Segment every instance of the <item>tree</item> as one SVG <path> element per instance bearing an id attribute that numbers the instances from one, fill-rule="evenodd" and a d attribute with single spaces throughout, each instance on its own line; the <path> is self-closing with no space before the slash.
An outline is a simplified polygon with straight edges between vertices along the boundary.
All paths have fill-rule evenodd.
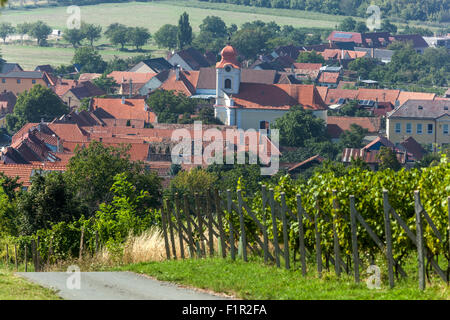
<path id="1" fill-rule="evenodd" d="M 69 111 L 68 107 L 60 99 L 52 90 L 36 83 L 28 92 L 27 90 L 18 95 L 17 101 L 12 114 L 8 114 L 6 119 L 8 132 L 12 134 L 21 128 L 28 122 L 40 122 L 42 118 L 45 121 L 52 121 L 54 118 L 59 117 Z"/>
<path id="2" fill-rule="evenodd" d="M 339 24 L 338 29 L 341 31 L 350 32 L 354 31 L 356 26 L 356 22 L 353 18 L 349 17 L 347 18 L 346 18 Z"/>
<path id="3" fill-rule="evenodd" d="M 77 29 L 73 28 L 75 29 L 66 29 L 63 34 L 63 39 L 72 44 L 72 45 L 75 49 L 76 47 L 81 45 L 81 41 L 85 38 L 85 36 L 81 30 L 82 29 Z"/>
<path id="4" fill-rule="evenodd" d="M 100 54 L 92 47 L 81 47 L 76 49 L 72 62 L 73 64 L 77 64 L 81 66 L 81 72 L 92 73 L 102 73 L 105 71 L 107 64 L 102 58 Z"/>
<path id="5" fill-rule="evenodd" d="M 90 24 L 82 22 L 81 25 L 81 33 L 85 36 L 83 37 L 89 41 L 91 46 L 93 46 L 94 41 L 95 41 L 101 38 L 102 27 L 99 25 Z"/>
<path id="6" fill-rule="evenodd" d="M 32 184 L 28 192 L 22 193 L 18 199 L 18 206 L 21 234 L 30 235 L 40 229 L 49 228 L 53 223 L 64 222 L 71 222 L 77 220 L 83 212 L 81 204 L 75 197 L 71 189 L 64 178 L 64 174 L 60 172 L 54 172 L 47 174 L 39 172 L 31 180 Z"/>
<path id="7" fill-rule="evenodd" d="M 151 110 L 157 114 L 158 118 L 158 122 L 163 123 L 177 123 L 180 115 L 187 113 L 192 115 L 198 103 L 193 99 L 187 97 L 181 93 L 176 93 L 173 91 L 167 91 L 158 89 L 150 95 L 147 101 L 147 104 Z"/>
<path id="8" fill-rule="evenodd" d="M 114 79 L 115 78 L 109 77 L 107 77 L 106 74 L 102 74 L 102 76 L 91 81 L 95 84 L 95 85 L 103 90 L 108 94 L 112 94 L 115 88 L 116 88 L 119 86 Z"/>
<path id="9" fill-rule="evenodd" d="M 142 164 L 130 161 L 128 152 L 131 146 L 129 145 L 124 145 L 117 147 L 106 147 L 101 142 L 93 141 L 85 148 L 76 148 L 75 155 L 70 160 L 66 173 L 68 182 L 78 199 L 87 205 L 91 214 L 96 210 L 101 203 L 108 203 L 112 200 L 113 196 L 111 189 L 114 182 L 114 177 L 118 174 L 125 173 L 127 178 L 134 186 L 137 192 L 143 190 L 149 192 L 146 204 L 156 207 L 159 203 L 161 184 L 160 178 L 152 171 L 146 170 Z"/>
<path id="10" fill-rule="evenodd" d="M 215 16 L 208 16 L 201 22 L 203 23 L 199 26 L 201 33 L 206 32 L 207 32 L 211 33 L 214 38 L 222 38 L 227 36 L 227 32 L 228 32 L 225 22 L 219 17 Z"/>
<path id="11" fill-rule="evenodd" d="M 188 46 L 192 43 L 192 28 L 190 25 L 189 20 L 189 16 L 185 11 L 180 17 L 178 25 L 177 36 L 177 44 L 179 49 L 181 50 Z"/>
<path id="12" fill-rule="evenodd" d="M 109 25 L 106 31 L 105 32 L 106 37 L 110 40 L 113 45 L 117 45 L 120 44 L 121 46 L 121 50 L 123 50 L 125 45 L 129 42 L 130 38 L 130 30 L 132 29 L 124 25 L 118 23 L 114 23 L 114 24 Z"/>
<path id="13" fill-rule="evenodd" d="M 376 58 L 366 57 L 361 57 L 363 58 L 358 58 L 354 60 L 349 63 L 348 68 L 353 71 L 356 71 L 361 78 L 364 79 L 369 79 L 370 75 L 370 74 L 379 64 L 379 63 Z"/>
<path id="14" fill-rule="evenodd" d="M 339 144 L 341 150 L 345 148 L 361 148 L 363 145 L 363 141 L 364 137 L 368 134 L 368 130 L 367 129 L 355 124 L 351 124 L 350 126 L 350 130 L 347 130 L 342 133 L 340 137 Z"/>
<path id="15" fill-rule="evenodd" d="M 16 27 L 16 32 L 20 34 L 21 36 L 21 40 L 23 45 L 23 36 L 29 33 L 32 25 L 31 23 L 25 23 L 27 22 L 19 24 Z"/>
<path id="16" fill-rule="evenodd" d="M 311 50 L 313 51 L 304 51 L 300 53 L 297 59 L 297 62 L 302 63 L 323 63 L 326 61 L 325 60 L 321 54 L 316 52 L 317 51 Z"/>
<path id="17" fill-rule="evenodd" d="M 382 19 L 381 25 L 379 30 L 376 31 L 380 31 L 389 32 L 393 34 L 397 32 L 397 26 L 391 23 L 390 23 L 389 19 Z"/>
<path id="18" fill-rule="evenodd" d="M 306 110 L 299 106 L 294 106 L 285 114 L 276 120 L 273 126 L 274 129 L 279 129 L 280 135 L 280 144 L 284 146 L 301 147 L 305 146 L 305 141 L 312 138 L 322 140 L 326 138 L 326 124 L 322 119 L 315 117 L 310 110 Z"/>
<path id="19" fill-rule="evenodd" d="M 236 48 L 239 53 L 243 55 L 247 59 L 255 59 L 257 55 L 263 51 L 266 47 L 266 43 L 269 39 L 269 34 L 262 28 L 248 28 L 242 29 L 242 28 L 234 34 L 231 40 L 232 45 Z"/>
<path id="20" fill-rule="evenodd" d="M 171 180 L 170 184 L 169 189 L 172 194 L 178 193 L 184 195 L 182 194 L 186 194 L 203 193 L 207 190 L 213 190 L 215 182 L 217 181 L 217 176 L 202 169 L 197 168 L 193 168 L 188 171 L 181 171 Z"/>
<path id="21" fill-rule="evenodd" d="M 147 43 L 151 36 L 148 30 L 148 29 L 141 27 L 134 27 L 136 28 L 131 28 L 129 29 L 129 33 L 130 43 L 136 47 L 136 50 L 139 50 L 140 48 L 141 47 Z"/>
<path id="22" fill-rule="evenodd" d="M 360 21 L 356 23 L 354 31 L 360 33 L 364 33 L 369 32 L 369 28 L 368 30 L 367 26 L 365 22 L 362 22 Z"/>
<path id="23" fill-rule="evenodd" d="M 227 40 L 223 37 L 214 37 L 212 33 L 208 32 L 204 31 L 206 32 L 202 32 L 197 36 L 196 36 L 192 42 L 192 46 L 202 52 L 208 52 L 206 51 L 214 52 L 216 53 L 221 51 L 221 50 L 225 45 Z"/>
<path id="24" fill-rule="evenodd" d="M 153 36 L 153 37 L 157 45 L 161 48 L 167 48 L 170 50 L 175 49 L 177 46 L 177 37 L 178 27 L 174 25 L 168 24 L 164 24 Z"/>
<path id="25" fill-rule="evenodd" d="M 52 28 L 42 21 L 38 21 L 30 25 L 30 27 L 28 31 L 28 35 L 37 39 L 37 42 L 38 46 L 45 46 L 47 43 L 47 39 L 48 35 L 52 33 Z"/>
<path id="26" fill-rule="evenodd" d="M 7 36 L 15 32 L 15 28 L 9 23 L 8 23 L 2 22 L 4 23 L 0 23 L 0 36 L 3 40 L 4 43 L 6 43 L 6 40 Z"/>
<path id="27" fill-rule="evenodd" d="M 379 165 L 379 170 L 383 170 L 390 169 L 397 171 L 401 169 L 401 165 L 398 160 L 396 154 L 391 148 L 385 147 L 381 147 L 378 155 Z"/>

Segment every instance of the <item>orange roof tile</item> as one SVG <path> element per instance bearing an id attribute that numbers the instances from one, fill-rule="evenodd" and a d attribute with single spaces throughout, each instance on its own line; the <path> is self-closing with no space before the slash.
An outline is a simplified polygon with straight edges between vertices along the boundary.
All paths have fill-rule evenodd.
<path id="1" fill-rule="evenodd" d="M 147 111 L 148 107 L 146 104 L 145 99 L 141 98 L 125 99 L 122 105 L 122 98 L 94 98 L 92 101 L 92 105 L 94 110 L 101 109 L 108 114 L 104 116 L 110 115 L 112 118 L 121 119 L 127 119 L 142 120 L 146 122 L 156 122 L 156 114 L 150 111 Z"/>
<path id="2" fill-rule="evenodd" d="M 114 71 L 107 75 L 107 77 L 111 77 L 115 80 L 117 84 L 128 83 L 131 79 L 133 83 L 146 83 L 156 75 L 158 74 L 154 73 L 142 73 L 132 72 L 118 71 Z"/>
<path id="3" fill-rule="evenodd" d="M 434 100 L 437 94 L 431 93 L 417 92 L 413 92 L 401 91 L 398 97 L 398 98 L 400 105 L 401 105 L 408 100 Z"/>
<path id="4" fill-rule="evenodd" d="M 400 90 L 381 89 L 360 89 L 362 88 L 358 89 L 358 95 L 357 99 L 360 100 L 369 100 L 383 102 L 390 102 L 394 105 L 399 96 L 400 92 Z"/>
<path id="5" fill-rule="evenodd" d="M 65 166 L 49 164 L 50 163 L 41 164 L 43 163 L 35 163 L 31 164 L 0 164 L 0 172 L 2 172 L 6 175 L 10 177 L 19 177 L 19 182 L 23 184 L 26 187 L 30 186 L 32 182 L 30 182 L 33 170 L 38 170 L 40 169 L 46 171 L 63 171 L 67 168 Z"/>
<path id="6" fill-rule="evenodd" d="M 233 97 L 236 106 L 251 109 L 288 109 L 292 106 L 297 105 L 302 105 L 305 109 L 320 110 L 326 109 L 326 106 L 314 85 L 280 84 L 276 84 L 270 85 L 266 84 L 242 83 L 240 87 L 240 92 Z"/>
<path id="7" fill-rule="evenodd" d="M 339 80 L 339 73 L 333 72 L 322 72 L 319 78 L 318 82 L 325 83 L 337 83 Z"/>
<path id="8" fill-rule="evenodd" d="M 179 71 L 179 80 L 176 79 L 176 72 L 172 70 L 169 75 L 167 80 L 160 86 L 160 89 L 167 90 L 171 90 L 184 93 L 187 96 L 192 96 L 195 92 L 197 85 L 199 77 L 199 71 Z"/>
<path id="9" fill-rule="evenodd" d="M 357 99 L 358 94 L 358 90 L 344 89 L 328 89 L 328 92 L 325 101 L 325 103 L 329 105 L 332 104 L 336 103 L 340 98 L 348 99 L 350 100 Z"/>
<path id="10" fill-rule="evenodd" d="M 381 119 L 378 117 L 357 117 L 335 116 L 327 116 L 327 130 L 329 135 L 333 138 L 337 138 L 345 131 L 350 129 L 351 124 L 355 124 L 360 126 L 363 128 L 368 129 L 369 133 L 376 133 L 380 131 L 381 125 Z"/>

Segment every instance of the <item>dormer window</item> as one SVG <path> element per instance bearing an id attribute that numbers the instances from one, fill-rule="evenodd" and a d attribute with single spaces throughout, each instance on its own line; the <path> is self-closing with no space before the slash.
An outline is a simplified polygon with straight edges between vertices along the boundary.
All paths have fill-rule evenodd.
<path id="1" fill-rule="evenodd" d="M 231 79 L 225 79 L 225 86 L 224 84 L 225 89 L 230 89 L 232 88 L 232 84 Z"/>
<path id="2" fill-rule="evenodd" d="M 419 105 L 418 108 L 420 110 L 424 109 L 423 108 L 423 106 Z"/>

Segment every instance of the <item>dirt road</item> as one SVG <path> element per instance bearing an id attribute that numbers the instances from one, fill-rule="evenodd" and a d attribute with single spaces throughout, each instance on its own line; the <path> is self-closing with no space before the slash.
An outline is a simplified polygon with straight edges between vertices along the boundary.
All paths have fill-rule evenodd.
<path id="1" fill-rule="evenodd" d="M 78 277 L 74 274 L 68 274 L 64 272 L 28 272 L 17 274 L 33 282 L 41 285 L 45 287 L 55 289 L 63 299 L 74 300 L 221 300 L 227 298 L 223 297 L 185 288 L 172 284 L 155 280 L 130 272 L 80 272 Z"/>

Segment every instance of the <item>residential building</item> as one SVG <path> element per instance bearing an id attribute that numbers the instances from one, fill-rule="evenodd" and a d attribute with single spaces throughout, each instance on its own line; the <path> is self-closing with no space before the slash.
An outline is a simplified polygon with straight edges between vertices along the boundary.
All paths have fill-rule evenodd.
<path id="1" fill-rule="evenodd" d="M 189 71 L 198 70 L 203 67 L 210 67 L 211 63 L 207 60 L 205 56 L 203 55 L 197 50 L 193 48 L 188 48 L 175 53 L 171 55 L 168 59 L 169 63 L 174 66 L 179 66 L 183 70 Z"/>
<path id="2" fill-rule="evenodd" d="M 17 95 L 23 92 L 31 89 L 34 85 L 39 84 L 45 87 L 50 86 L 50 82 L 48 77 L 45 72 L 35 71 L 12 71 L 0 74 L 0 92 L 6 92 L 10 91 Z"/>
<path id="3" fill-rule="evenodd" d="M 402 141 L 411 136 L 420 144 L 435 145 L 450 144 L 450 101 L 446 100 L 409 100 L 388 114 L 386 128 L 388 139 L 395 143 Z"/>
<path id="4" fill-rule="evenodd" d="M 130 69 L 129 72 L 144 73 L 159 73 L 163 71 L 172 69 L 173 65 L 163 58 L 153 58 L 151 59 L 143 60 Z"/>

